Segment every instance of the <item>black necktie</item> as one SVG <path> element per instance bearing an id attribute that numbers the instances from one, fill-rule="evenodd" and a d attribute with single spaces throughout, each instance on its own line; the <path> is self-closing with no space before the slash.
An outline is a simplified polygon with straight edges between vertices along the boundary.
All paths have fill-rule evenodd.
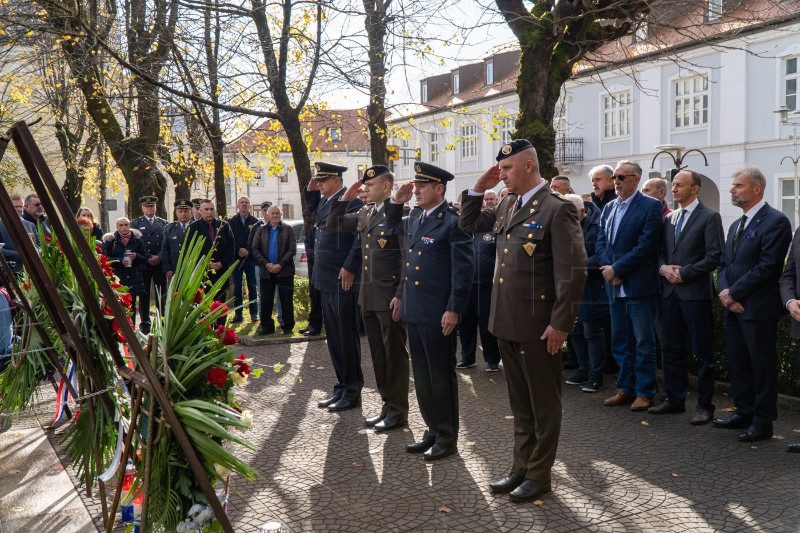
<path id="1" fill-rule="evenodd" d="M 739 239 L 744 229 L 747 218 L 747 216 L 743 215 L 740 220 L 740 223 L 735 234 L 733 244 L 733 250 L 735 253 L 738 243 Z"/>

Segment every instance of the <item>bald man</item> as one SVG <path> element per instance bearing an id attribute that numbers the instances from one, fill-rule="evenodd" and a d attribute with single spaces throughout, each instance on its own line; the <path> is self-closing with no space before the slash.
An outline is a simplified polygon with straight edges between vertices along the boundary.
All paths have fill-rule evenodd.
<path id="1" fill-rule="evenodd" d="M 646 181 L 642 187 L 641 192 L 646 195 L 659 201 L 662 206 L 662 222 L 666 218 L 668 214 L 672 212 L 665 200 L 667 189 L 667 181 L 661 178 L 651 178 Z"/>

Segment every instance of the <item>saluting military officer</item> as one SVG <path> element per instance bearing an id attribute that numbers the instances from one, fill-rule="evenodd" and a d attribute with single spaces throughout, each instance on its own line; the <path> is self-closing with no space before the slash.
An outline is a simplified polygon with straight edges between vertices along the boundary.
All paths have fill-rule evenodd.
<path id="1" fill-rule="evenodd" d="M 342 174 L 348 167 L 330 163 L 318 162 L 315 166 L 315 175 L 305 193 L 307 209 L 316 215 L 316 230 L 314 247 L 315 265 L 311 280 L 312 285 L 320 291 L 322 311 L 327 338 L 327 345 L 337 379 L 331 398 L 318 402 L 318 406 L 333 411 L 342 411 L 360 406 L 363 380 L 358 322 L 358 295 L 361 266 L 361 252 L 354 233 L 339 233 L 327 229 L 327 220 L 331 210 L 345 192 L 342 182 Z M 347 204 L 346 212 L 356 213 L 364 205 L 360 199 L 354 199 Z"/>
<path id="2" fill-rule="evenodd" d="M 467 232 L 493 231 L 496 236 L 497 255 L 489 327 L 499 341 L 509 392 L 515 435 L 513 466 L 508 476 L 489 485 L 494 493 L 509 493 L 513 501 L 531 501 L 551 491 L 551 469 L 555 460 L 561 424 L 561 359 L 558 354 L 574 324 L 586 276 L 586 257 L 578 213 L 573 203 L 552 192 L 540 174 L 536 151 L 527 140 L 518 139 L 503 146 L 497 156 L 498 163 L 485 172 L 470 190 L 464 192 L 460 227 Z M 495 187 L 502 179 L 510 192 L 495 208 L 480 210 L 484 192 Z"/>
<path id="3" fill-rule="evenodd" d="M 352 184 L 333 206 L 327 220 L 327 228 L 337 231 L 358 232 L 363 258 L 363 267 L 359 300 L 374 367 L 377 387 L 383 401 L 381 412 L 377 415 L 366 419 L 365 423 L 379 432 L 401 427 L 406 424 L 408 415 L 409 357 L 405 346 L 406 340 L 406 326 L 399 321 L 401 294 L 401 232 L 399 225 L 402 217 L 403 205 L 390 202 L 395 177 L 386 166 L 376 165 L 365 171 L 363 179 Z M 349 202 L 359 196 L 359 187 L 363 184 L 364 193 L 370 203 L 354 213 L 346 213 Z"/>
<path id="4" fill-rule="evenodd" d="M 164 231 L 164 236 L 160 253 L 162 270 L 168 280 L 172 278 L 176 269 L 183 242 L 187 233 L 188 227 L 192 220 L 192 204 L 190 200 L 182 199 L 177 199 L 174 204 L 177 220 L 168 224 Z"/>
<path id="5" fill-rule="evenodd" d="M 147 261 L 139 266 L 145 288 L 145 295 L 139 298 L 140 330 L 145 334 L 149 333 L 151 325 L 149 311 L 152 290 L 151 283 L 155 288 L 156 292 L 160 295 L 159 308 L 162 313 L 166 299 L 166 278 L 161 266 L 160 254 L 163 238 L 163 234 L 167 221 L 155 215 L 158 198 L 154 196 L 145 196 L 140 198 L 140 202 L 143 215 L 131 221 L 131 228 L 141 232 L 141 240 L 146 253 Z M 136 297 L 134 296 L 132 306 L 136 309 Z"/>
<path id="6" fill-rule="evenodd" d="M 406 447 L 409 453 L 423 453 L 424 460 L 437 460 L 456 452 L 459 423 L 459 411 L 456 366 L 456 330 L 460 316 L 466 309 L 471 291 L 473 272 L 472 238 L 458 227 L 458 212 L 445 201 L 446 184 L 455 177 L 450 173 L 429 163 L 416 162 L 413 184 L 416 206 L 404 220 L 404 232 L 405 236 L 401 318 L 407 325 L 410 351 L 416 391 L 420 412 L 428 427 L 421 440 Z M 405 184 L 394 194 L 395 203 L 404 203 L 412 198 L 411 184 Z"/>

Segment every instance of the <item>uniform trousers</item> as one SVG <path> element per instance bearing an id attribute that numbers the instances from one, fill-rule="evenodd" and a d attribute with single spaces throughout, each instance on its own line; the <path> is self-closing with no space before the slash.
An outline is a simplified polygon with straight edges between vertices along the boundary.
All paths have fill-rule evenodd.
<path id="1" fill-rule="evenodd" d="M 421 415 L 428 428 L 423 436 L 423 440 L 432 440 L 444 447 L 448 448 L 456 444 L 459 426 L 459 406 L 456 369 L 456 349 L 457 337 L 454 331 L 450 336 L 444 336 L 440 325 L 428 325 L 408 323 L 408 338 L 417 399 Z"/>
<path id="2" fill-rule="evenodd" d="M 514 456 L 512 470 L 530 480 L 547 482 L 551 481 L 551 470 L 555 461 L 559 438 L 562 417 L 561 398 L 562 377 L 561 372 L 562 365 L 560 353 L 555 355 L 547 354 L 545 342 L 537 342 L 533 344 L 521 343 L 498 339 L 509 392 L 509 399 L 514 420 Z"/>
<path id="3" fill-rule="evenodd" d="M 358 293 L 326 292 L 320 290 L 322 312 L 326 331 L 327 344 L 336 375 L 337 381 L 333 389 L 333 396 L 351 401 L 359 401 L 363 386 L 363 376 L 361 366 L 360 338 L 358 333 L 357 306 Z"/>
<path id="4" fill-rule="evenodd" d="M 138 300 L 138 310 L 140 317 L 140 329 L 144 334 L 149 333 L 151 325 L 150 312 L 151 295 L 153 290 L 154 285 L 156 294 L 160 294 L 159 309 L 161 313 L 163 313 L 166 300 L 166 289 L 167 285 L 166 276 L 160 265 L 158 267 L 145 269 L 139 271 L 143 281 L 146 293 L 143 296 L 133 297 L 134 300 Z M 133 309 L 137 309 L 137 301 L 132 301 L 132 305 Z M 135 324 L 135 313 L 133 319 Z"/>
<path id="5" fill-rule="evenodd" d="M 480 335 L 483 357 L 488 366 L 495 367 L 500 363 L 500 355 L 497 340 L 490 332 L 488 326 L 491 303 L 492 283 L 473 283 L 470 298 L 467 309 L 462 315 L 459 327 L 459 335 L 461 342 L 461 362 L 471 364 L 476 362 L 477 343 L 478 331 L 480 331 Z"/>
<path id="6" fill-rule="evenodd" d="M 378 391 L 383 401 L 382 413 L 396 420 L 407 420 L 409 405 L 408 397 L 409 385 L 409 356 L 405 346 L 407 336 L 405 323 L 392 320 L 391 311 L 363 311 L 363 318 L 370 349 L 376 381 Z"/>

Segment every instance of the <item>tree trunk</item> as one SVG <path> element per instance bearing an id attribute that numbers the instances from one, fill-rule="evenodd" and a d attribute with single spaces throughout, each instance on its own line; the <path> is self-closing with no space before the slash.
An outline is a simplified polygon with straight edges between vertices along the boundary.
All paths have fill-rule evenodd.
<path id="1" fill-rule="evenodd" d="M 375 0 L 363 0 L 366 15 L 365 23 L 369 44 L 368 56 L 370 71 L 370 99 L 367 109 L 371 156 L 373 164 L 388 165 L 387 142 L 386 111 L 385 109 L 386 89 L 385 81 L 386 77 L 386 53 L 384 45 L 387 31 L 386 10 L 391 1 Z"/>

